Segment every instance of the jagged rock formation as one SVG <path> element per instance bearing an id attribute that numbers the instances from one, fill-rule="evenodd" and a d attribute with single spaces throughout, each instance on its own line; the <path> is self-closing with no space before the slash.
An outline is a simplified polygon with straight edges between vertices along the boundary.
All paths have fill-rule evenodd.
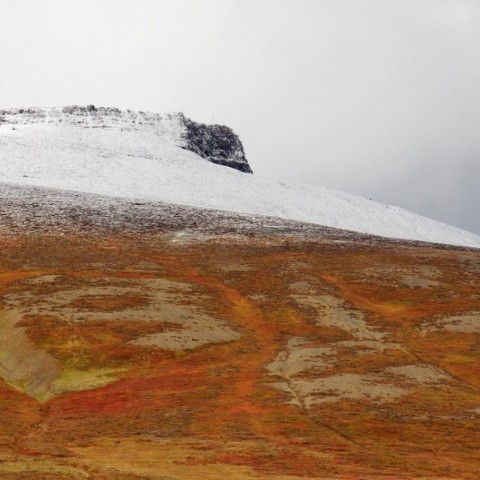
<path id="1" fill-rule="evenodd" d="M 165 114 L 157 114 L 140 111 L 122 110 L 110 107 L 80 106 L 75 105 L 61 108 L 16 108 L 0 110 L 0 124 L 12 125 L 14 129 L 22 126 L 40 124 L 70 125 L 87 128 L 118 129 L 125 131 L 153 130 L 160 136 L 170 137 L 180 148 L 188 150 L 213 163 L 233 168 L 242 172 L 253 173 L 247 161 L 241 141 L 231 128 L 220 125 L 208 125 L 195 122 L 188 118 L 183 113 Z"/>
<path id="2" fill-rule="evenodd" d="M 185 136 L 187 143 L 185 148 L 214 163 L 230 167 L 246 173 L 253 173 L 245 157 L 243 146 L 238 136 L 229 127 L 221 125 L 208 125 L 195 122 L 187 118 L 180 114 L 186 126 L 186 132 Z"/>

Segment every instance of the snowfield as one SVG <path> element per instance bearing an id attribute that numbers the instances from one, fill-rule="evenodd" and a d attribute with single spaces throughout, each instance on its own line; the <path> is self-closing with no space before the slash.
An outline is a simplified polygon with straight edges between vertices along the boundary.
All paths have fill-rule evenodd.
<path id="1" fill-rule="evenodd" d="M 181 125 L 174 116 L 152 116 L 153 121 L 141 123 L 125 111 L 100 120 L 63 114 L 58 109 L 42 110 L 42 115 L 20 114 L 0 116 L 0 182 L 57 188 L 119 197 L 140 198 L 168 203 L 235 212 L 278 217 L 393 238 L 423 241 L 480 248 L 480 237 L 468 232 L 415 214 L 397 207 L 385 205 L 360 197 L 321 187 L 282 182 L 247 174 L 208 162 L 196 154 L 182 148 Z"/>

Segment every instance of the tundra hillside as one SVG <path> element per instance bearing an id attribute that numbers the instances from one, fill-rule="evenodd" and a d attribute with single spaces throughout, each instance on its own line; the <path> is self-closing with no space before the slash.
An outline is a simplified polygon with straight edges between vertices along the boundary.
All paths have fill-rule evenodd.
<path id="1" fill-rule="evenodd" d="M 358 479 L 478 479 L 480 439 L 480 252 L 473 249 L 397 241 L 290 221 L 37 188 L 2 185 L 0 254 L 0 478 L 8 480 L 239 479 L 243 480 Z"/>

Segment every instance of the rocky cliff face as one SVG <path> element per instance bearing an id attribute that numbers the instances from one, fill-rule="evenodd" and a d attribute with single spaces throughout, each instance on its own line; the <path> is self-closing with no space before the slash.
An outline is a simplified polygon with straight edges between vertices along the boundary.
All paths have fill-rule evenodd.
<path id="1" fill-rule="evenodd" d="M 0 110 L 0 125 L 9 126 L 13 129 L 43 124 L 60 126 L 64 125 L 81 127 L 85 128 L 116 129 L 127 132 L 135 131 L 152 133 L 165 138 L 182 148 L 188 150 L 213 163 L 230 167 L 245 173 L 253 173 L 246 158 L 242 144 L 238 136 L 228 127 L 220 125 L 207 125 L 195 122 L 188 118 L 183 113 L 165 114 L 159 114 L 133 111 L 107 107 L 96 107 L 92 105 L 86 106 L 70 106 L 59 108 L 17 108 Z"/>
<path id="2" fill-rule="evenodd" d="M 179 114 L 186 128 L 185 137 L 186 143 L 185 148 L 216 164 L 227 166 L 246 173 L 253 173 L 245 156 L 243 146 L 238 136 L 229 127 L 221 125 L 208 125 L 195 122 Z"/>

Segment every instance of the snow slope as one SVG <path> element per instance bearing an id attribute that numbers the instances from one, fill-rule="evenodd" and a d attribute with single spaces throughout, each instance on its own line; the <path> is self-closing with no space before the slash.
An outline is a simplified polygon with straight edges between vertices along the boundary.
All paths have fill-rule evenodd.
<path id="1" fill-rule="evenodd" d="M 10 115 L 0 111 L 0 182 L 6 182 L 66 189 L 116 196 L 157 200 L 170 203 L 279 217 L 394 238 L 425 241 L 480 248 L 480 236 L 423 217 L 399 208 L 381 204 L 364 198 L 321 187 L 281 182 L 247 174 L 208 162 L 194 153 L 182 148 L 182 126 L 177 117 L 153 115 L 150 122 L 140 124 L 132 119 L 131 113 L 121 112 L 103 119 L 103 125 L 87 116 L 80 118 L 63 112 L 59 109 L 44 109 L 42 114 L 30 113 Z"/>

